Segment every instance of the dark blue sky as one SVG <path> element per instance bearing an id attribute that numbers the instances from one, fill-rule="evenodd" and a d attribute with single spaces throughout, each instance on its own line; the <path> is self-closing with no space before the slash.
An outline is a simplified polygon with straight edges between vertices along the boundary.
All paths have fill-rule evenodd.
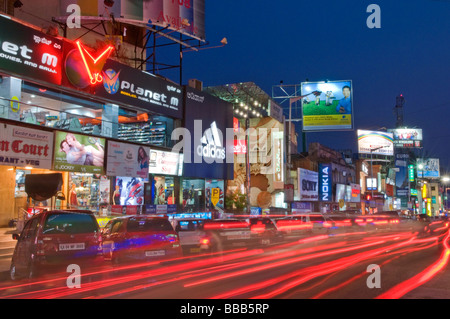
<path id="1" fill-rule="evenodd" d="M 217 45 L 224 36 L 228 39 L 228 45 L 221 48 L 184 53 L 183 83 L 192 78 L 202 80 L 205 86 L 210 86 L 249 81 L 254 82 L 271 96 L 273 85 L 286 84 L 299 84 L 307 78 L 311 81 L 334 80 L 352 80 L 355 131 L 339 132 L 307 133 L 307 143 L 318 142 L 335 149 L 356 149 L 356 129 L 376 129 L 380 127 L 395 128 L 394 108 L 397 94 L 403 94 L 406 100 L 404 107 L 404 122 L 406 126 L 422 128 L 424 136 L 424 152 L 430 156 L 440 158 L 441 166 L 449 167 L 450 149 L 447 142 L 450 137 L 450 1 L 416 0 L 405 1 L 385 0 L 360 1 L 356 0 L 345 0 L 301 1 L 297 0 L 267 1 L 246 0 L 242 1 L 206 1 L 206 36 L 211 45 Z M 366 11 L 368 4 L 378 4 L 381 8 L 381 29 L 369 29 L 365 23 L 369 15 Z"/>

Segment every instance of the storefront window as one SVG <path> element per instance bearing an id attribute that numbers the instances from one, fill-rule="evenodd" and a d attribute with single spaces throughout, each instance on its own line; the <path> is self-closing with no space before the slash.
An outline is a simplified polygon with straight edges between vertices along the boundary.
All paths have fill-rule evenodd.
<path id="1" fill-rule="evenodd" d="M 205 180 L 201 179 L 184 179 L 182 183 L 183 201 L 183 211 L 196 212 L 204 210 L 205 206 Z"/>
<path id="2" fill-rule="evenodd" d="M 115 182 L 115 189 L 113 195 L 113 205 L 130 206 L 137 206 L 144 205 L 144 183 L 148 180 L 143 178 L 131 177 L 116 177 Z"/>
<path id="3" fill-rule="evenodd" d="M 69 173 L 69 193 L 67 199 L 69 208 L 88 209 L 98 212 L 103 205 L 107 205 L 109 196 L 109 181 L 106 177 L 94 174 L 84 173 Z"/>

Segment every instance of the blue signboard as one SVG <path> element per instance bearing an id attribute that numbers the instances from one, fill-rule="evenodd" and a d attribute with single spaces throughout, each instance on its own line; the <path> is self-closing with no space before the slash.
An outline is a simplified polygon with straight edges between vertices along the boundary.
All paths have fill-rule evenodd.
<path id="1" fill-rule="evenodd" d="M 332 200 L 332 169 L 331 164 L 327 164 L 319 163 L 319 200 L 322 201 L 327 202 L 331 202 Z"/>

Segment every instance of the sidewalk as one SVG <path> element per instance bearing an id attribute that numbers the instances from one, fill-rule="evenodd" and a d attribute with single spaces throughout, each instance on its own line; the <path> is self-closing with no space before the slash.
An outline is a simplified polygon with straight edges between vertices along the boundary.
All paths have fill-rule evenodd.
<path id="1" fill-rule="evenodd" d="M 6 228 L 0 228 L 0 281 L 7 280 L 12 256 L 14 251 L 15 246 L 17 241 L 12 239 L 12 235 L 16 230 L 16 228 L 10 228 L 4 227 Z"/>

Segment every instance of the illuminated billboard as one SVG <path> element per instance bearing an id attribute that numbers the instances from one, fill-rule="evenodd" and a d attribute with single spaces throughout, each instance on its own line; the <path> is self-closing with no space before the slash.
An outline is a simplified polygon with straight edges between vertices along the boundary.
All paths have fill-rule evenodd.
<path id="1" fill-rule="evenodd" d="M 440 172 L 439 159 L 435 158 L 432 158 L 428 159 L 418 159 L 417 162 L 417 173 L 419 178 L 439 178 L 440 176 Z"/>
<path id="2" fill-rule="evenodd" d="M 403 129 L 390 129 L 387 131 L 393 133 L 394 143 L 394 147 L 405 148 L 418 148 L 422 147 L 422 142 L 423 138 L 422 133 L 422 129 L 401 128 Z"/>
<path id="3" fill-rule="evenodd" d="M 349 130 L 353 130 L 353 106 L 352 102 L 353 98 L 352 82 L 350 80 L 346 81 L 310 82 L 305 82 L 301 83 L 302 107 L 302 115 L 303 131 L 326 131 Z"/>
<path id="4" fill-rule="evenodd" d="M 371 131 L 365 130 L 357 130 L 358 142 L 358 153 L 363 154 L 383 155 L 390 156 L 394 156 L 393 134 L 386 132 Z"/>
<path id="5" fill-rule="evenodd" d="M 68 133 L 60 131 L 55 132 L 55 139 L 54 160 L 53 169 L 57 171 L 63 171 L 78 172 L 100 174 L 104 174 L 104 165 L 105 153 L 104 155 L 105 142 L 105 138 L 99 138 L 78 134 Z"/>

